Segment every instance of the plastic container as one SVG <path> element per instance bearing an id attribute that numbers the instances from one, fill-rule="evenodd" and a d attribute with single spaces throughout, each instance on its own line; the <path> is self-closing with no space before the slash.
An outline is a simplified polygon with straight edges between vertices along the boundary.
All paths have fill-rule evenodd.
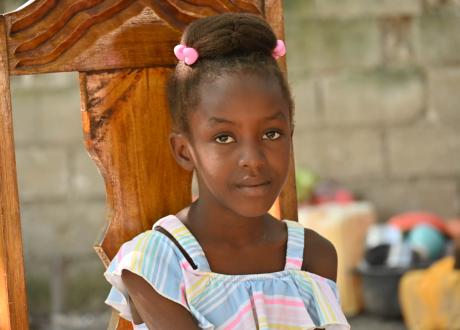
<path id="1" fill-rule="evenodd" d="M 424 268 L 428 266 L 428 264 L 424 263 L 417 264 L 417 266 L 411 268 L 405 267 L 371 266 L 364 262 L 362 262 L 356 267 L 355 272 L 361 276 L 363 303 L 364 310 L 371 314 L 377 315 L 386 318 L 401 318 L 401 310 L 398 297 L 399 283 L 403 274 L 410 270 L 420 268 Z"/>

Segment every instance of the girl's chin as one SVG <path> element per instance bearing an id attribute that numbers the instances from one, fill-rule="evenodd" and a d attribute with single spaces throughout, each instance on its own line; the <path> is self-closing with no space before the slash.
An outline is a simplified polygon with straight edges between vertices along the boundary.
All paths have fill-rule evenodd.
<path id="1" fill-rule="evenodd" d="M 230 205 L 236 214 L 240 214 L 241 216 L 249 218 L 254 217 L 259 217 L 268 213 L 275 201 L 276 200 L 270 199 L 261 199 L 257 200 L 254 198 L 247 198 L 246 200 L 242 200 L 234 203 L 235 204 Z"/>

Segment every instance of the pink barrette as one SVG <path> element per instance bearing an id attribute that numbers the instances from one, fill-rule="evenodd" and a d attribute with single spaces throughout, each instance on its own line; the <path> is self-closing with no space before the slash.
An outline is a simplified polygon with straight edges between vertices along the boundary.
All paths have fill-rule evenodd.
<path id="1" fill-rule="evenodd" d="M 183 60 L 187 65 L 191 65 L 196 62 L 197 58 L 198 59 L 199 55 L 196 49 L 189 47 L 184 46 L 186 45 L 179 44 L 174 47 L 174 53 L 176 57 L 180 60 Z"/>
<path id="2" fill-rule="evenodd" d="M 275 48 L 272 53 L 272 56 L 276 59 L 278 59 L 280 57 L 285 55 L 286 51 L 285 45 L 283 41 L 278 39 L 277 42 L 277 44 Z"/>

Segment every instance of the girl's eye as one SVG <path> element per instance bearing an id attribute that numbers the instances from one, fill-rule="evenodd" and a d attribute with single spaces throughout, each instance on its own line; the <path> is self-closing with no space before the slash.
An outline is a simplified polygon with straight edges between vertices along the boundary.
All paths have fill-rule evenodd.
<path id="1" fill-rule="evenodd" d="M 235 141 L 234 140 L 234 139 L 228 135 L 220 135 L 215 138 L 215 142 L 216 141 L 221 144 L 227 144 Z"/>
<path id="2" fill-rule="evenodd" d="M 278 139 L 281 135 L 279 132 L 275 131 L 270 131 L 268 132 L 263 136 L 267 136 L 269 140 L 274 140 Z"/>

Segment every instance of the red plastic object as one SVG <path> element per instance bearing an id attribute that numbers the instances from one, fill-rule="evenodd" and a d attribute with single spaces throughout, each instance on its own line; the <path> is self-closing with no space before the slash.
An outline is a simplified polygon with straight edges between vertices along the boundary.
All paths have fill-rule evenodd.
<path id="1" fill-rule="evenodd" d="M 394 226 L 398 228 L 404 232 L 409 231 L 417 225 L 422 223 L 427 224 L 432 226 L 444 234 L 450 236 L 450 232 L 449 232 L 445 223 L 444 219 L 434 214 L 426 212 L 408 212 L 399 214 L 390 218 L 387 224 Z"/>

